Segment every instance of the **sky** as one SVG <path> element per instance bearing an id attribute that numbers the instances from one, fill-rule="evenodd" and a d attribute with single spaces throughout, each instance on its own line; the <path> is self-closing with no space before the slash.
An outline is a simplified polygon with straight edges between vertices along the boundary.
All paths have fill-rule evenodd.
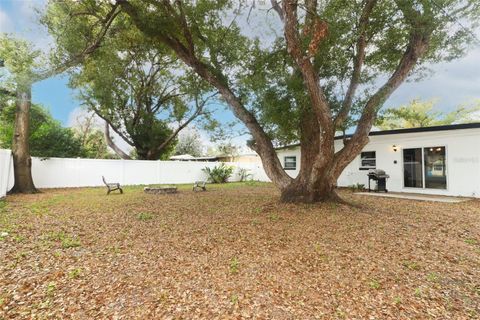
<path id="1" fill-rule="evenodd" d="M 403 105 L 414 99 L 420 99 L 425 100 L 436 99 L 438 110 L 450 111 L 461 104 L 471 102 L 480 98 L 480 47 L 476 46 L 465 57 L 448 63 L 441 63 L 430 67 L 433 72 L 432 75 L 419 82 L 404 83 L 389 99 L 384 106 L 389 107 Z M 47 0 L 0 0 L 0 33 L 5 32 L 14 34 L 32 41 L 38 47 L 44 49 L 49 47 L 52 41 L 45 29 L 38 23 L 38 15 L 34 8 L 43 8 Z M 33 87 L 32 100 L 47 107 L 55 118 L 59 120 L 65 126 L 72 126 L 72 121 L 79 113 L 80 102 L 75 99 L 76 92 L 68 87 L 68 76 L 58 76 L 38 83 Z M 218 116 L 225 121 L 233 120 L 233 115 L 227 111 L 222 111 Z M 255 28 L 255 16 L 248 25 L 242 24 L 245 28 Z M 238 141 L 244 144 L 246 137 L 242 137 Z"/>

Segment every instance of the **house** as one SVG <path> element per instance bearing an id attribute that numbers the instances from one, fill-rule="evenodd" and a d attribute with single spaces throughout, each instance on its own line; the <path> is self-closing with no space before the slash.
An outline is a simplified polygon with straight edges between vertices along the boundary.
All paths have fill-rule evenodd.
<path id="1" fill-rule="evenodd" d="M 429 127 L 392 130 L 370 132 L 370 141 L 365 147 L 359 156 L 348 165 L 337 181 L 338 186 L 344 187 L 356 184 L 368 185 L 368 179 L 367 174 L 369 169 L 383 169 L 390 177 L 387 182 L 387 187 L 389 191 L 455 196 L 475 197 L 480 198 L 480 123 L 472 123 Z M 294 177 L 299 173 L 300 157 L 300 148 L 298 144 L 276 149 L 277 153 L 285 169 L 290 176 Z M 335 150 L 341 150 L 344 136 L 338 136 L 335 142 Z"/>
<path id="2" fill-rule="evenodd" d="M 191 155 L 187 154 L 182 154 L 184 155 L 179 155 L 171 156 L 169 159 L 169 160 L 174 161 L 195 161 L 210 162 L 214 162 L 219 161 L 219 158 L 214 156 L 212 157 L 208 156 L 204 157 L 195 157 Z"/>
<path id="3" fill-rule="evenodd" d="M 260 163 L 261 165 L 261 159 L 258 154 L 254 153 L 244 153 L 246 154 L 232 155 L 222 155 L 218 156 L 218 160 L 224 162 L 232 162 L 251 163 Z"/>
<path id="4" fill-rule="evenodd" d="M 258 154 L 254 153 L 247 153 L 249 154 L 231 155 L 205 156 L 201 157 L 195 157 L 188 154 L 171 156 L 168 160 L 177 161 L 189 161 L 224 162 L 229 162 L 252 163 L 256 163 L 261 164 L 261 160 Z"/>

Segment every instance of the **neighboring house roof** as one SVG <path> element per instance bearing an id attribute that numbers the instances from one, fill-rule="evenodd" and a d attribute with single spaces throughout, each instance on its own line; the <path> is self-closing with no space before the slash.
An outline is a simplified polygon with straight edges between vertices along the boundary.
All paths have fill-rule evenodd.
<path id="1" fill-rule="evenodd" d="M 185 155 L 180 155 L 172 156 L 171 155 L 170 160 L 193 160 L 196 158 L 188 154 L 183 154 Z"/>
<path id="2" fill-rule="evenodd" d="M 480 128 L 480 123 L 468 123 L 464 124 L 458 124 L 437 126 L 414 128 L 409 128 L 389 130 L 377 131 L 371 131 L 368 136 L 394 135 L 393 134 L 415 133 L 426 132 L 432 132 L 452 130 L 469 129 L 476 129 Z M 300 142 L 295 144 L 275 148 L 276 150 L 283 149 L 291 148 L 295 147 L 300 146 Z M 353 136 L 350 134 L 346 135 L 336 136 L 335 139 L 338 140 Z"/>
<path id="3" fill-rule="evenodd" d="M 209 161 L 218 159 L 218 157 L 195 157 L 191 155 L 187 154 L 183 154 L 185 155 L 178 155 L 170 157 L 170 160 L 183 161 Z"/>
<path id="4" fill-rule="evenodd" d="M 256 153 L 244 153 L 246 154 L 229 155 L 224 154 L 216 156 L 220 158 L 229 157 L 235 158 L 239 157 L 243 157 L 252 156 L 256 157 L 259 155 Z"/>

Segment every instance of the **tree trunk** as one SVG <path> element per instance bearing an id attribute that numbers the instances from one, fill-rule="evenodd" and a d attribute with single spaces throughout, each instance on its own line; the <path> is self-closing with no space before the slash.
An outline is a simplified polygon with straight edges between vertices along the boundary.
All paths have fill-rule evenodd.
<path id="1" fill-rule="evenodd" d="M 30 108 L 31 108 L 31 85 L 26 85 L 17 87 L 16 104 L 16 114 L 12 149 L 14 168 L 14 186 L 10 192 L 13 193 L 24 193 L 29 194 L 38 192 L 34 185 L 31 172 L 32 161 L 30 156 L 29 143 Z"/>
<path id="2" fill-rule="evenodd" d="M 308 183 L 301 179 L 295 181 L 284 189 L 281 189 L 281 201 L 288 203 L 306 203 L 325 202 L 329 201 L 336 202 L 343 202 L 336 191 L 336 177 L 326 177 L 324 178 L 320 178 L 314 183 Z"/>

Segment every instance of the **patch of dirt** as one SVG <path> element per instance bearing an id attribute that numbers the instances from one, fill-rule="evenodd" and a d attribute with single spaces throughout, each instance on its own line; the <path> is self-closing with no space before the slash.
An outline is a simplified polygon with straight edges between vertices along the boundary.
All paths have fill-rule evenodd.
<path id="1" fill-rule="evenodd" d="M 103 188 L 47 190 L 40 194 L 8 197 L 6 206 L 0 206 L 0 319 L 249 319 L 480 319 L 480 201 L 472 201 L 455 204 L 435 203 L 361 196 L 342 189 L 341 196 L 360 207 L 330 204 L 302 205 L 280 204 L 274 188 L 267 184 L 212 186 L 206 193 L 180 189 L 179 194 L 163 195 L 144 194 L 142 188 L 126 188 L 124 195 L 105 195 Z"/>

